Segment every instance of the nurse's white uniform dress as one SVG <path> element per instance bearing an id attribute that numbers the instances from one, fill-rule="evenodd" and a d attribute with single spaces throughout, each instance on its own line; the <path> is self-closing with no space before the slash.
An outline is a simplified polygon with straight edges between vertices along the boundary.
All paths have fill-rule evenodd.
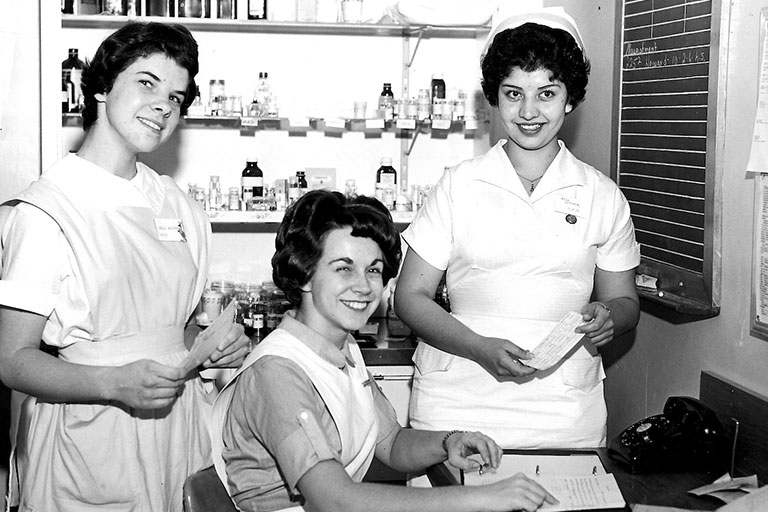
<path id="1" fill-rule="evenodd" d="M 569 310 L 579 312 L 592 293 L 595 265 L 606 271 L 626 271 L 639 265 L 639 247 L 636 243 L 627 201 L 612 180 L 575 158 L 561 142 L 559 153 L 532 194 L 528 196 L 504 150 L 502 140 L 486 154 L 447 170 L 403 236 L 409 247 L 434 268 L 447 269 L 446 279 L 453 316 L 480 335 L 504 338 L 527 350 L 533 348 Z M 552 369 L 500 384 L 476 362 L 439 350 L 421 341 L 413 358 L 416 367 L 410 407 L 410 425 L 415 428 L 437 430 L 479 430 L 495 439 L 504 448 L 596 447 L 605 445 L 606 413 L 602 382 L 605 376 L 599 355 L 593 355 L 582 345 Z"/>
<path id="2" fill-rule="evenodd" d="M 44 342 L 59 349 L 59 358 L 77 364 L 115 366 L 148 358 L 169 365 L 178 365 L 188 353 L 183 342 L 183 329 L 202 292 L 207 274 L 210 227 L 204 213 L 167 177 L 162 177 L 140 162 L 133 180 L 122 179 L 72 154 L 56 164 L 17 198 L 2 229 L 2 279 L 0 283 L 0 304 L 48 316 L 43 335 Z M 182 488 L 185 477 L 210 463 L 210 444 L 206 422 L 213 398 L 198 377 L 188 380 L 181 395 L 173 406 L 156 410 L 136 410 L 116 402 L 81 404 L 35 402 L 27 435 L 19 449 L 26 463 L 20 466 L 21 510 L 94 511 L 182 511 Z"/>

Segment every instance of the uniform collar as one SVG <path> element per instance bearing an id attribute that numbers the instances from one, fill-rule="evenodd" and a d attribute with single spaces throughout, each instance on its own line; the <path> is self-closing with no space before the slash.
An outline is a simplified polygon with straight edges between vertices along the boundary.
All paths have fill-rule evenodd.
<path id="1" fill-rule="evenodd" d="M 355 367 L 349 348 L 349 343 L 353 342 L 353 338 L 349 334 L 341 351 L 329 340 L 299 321 L 295 319 L 296 311 L 292 310 L 285 313 L 279 327 L 294 336 L 322 359 L 340 369 L 344 369 L 347 365 Z"/>
<path id="2" fill-rule="evenodd" d="M 532 195 L 528 196 L 517 174 L 504 149 L 504 145 L 510 141 L 501 138 L 488 154 L 489 165 L 479 166 L 476 171 L 475 179 L 493 184 L 525 199 L 533 200 L 546 194 L 566 187 L 587 185 L 587 176 L 580 161 L 574 157 L 562 141 L 558 140 L 560 150 L 548 168 Z"/>
<path id="3" fill-rule="evenodd" d="M 116 176 L 103 168 L 75 154 L 71 154 L 61 160 L 42 176 L 51 181 L 68 196 L 89 205 L 110 209 L 116 206 L 149 207 L 157 214 L 161 213 L 165 198 L 165 191 L 159 176 L 144 164 L 137 162 L 137 174 L 129 180 Z"/>

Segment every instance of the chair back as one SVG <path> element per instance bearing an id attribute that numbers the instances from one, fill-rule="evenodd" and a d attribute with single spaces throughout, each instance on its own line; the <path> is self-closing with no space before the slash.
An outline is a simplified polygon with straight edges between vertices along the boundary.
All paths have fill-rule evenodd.
<path id="1" fill-rule="evenodd" d="M 238 512 L 235 506 L 212 465 L 191 475 L 187 478 L 183 487 L 183 506 L 185 512 Z"/>

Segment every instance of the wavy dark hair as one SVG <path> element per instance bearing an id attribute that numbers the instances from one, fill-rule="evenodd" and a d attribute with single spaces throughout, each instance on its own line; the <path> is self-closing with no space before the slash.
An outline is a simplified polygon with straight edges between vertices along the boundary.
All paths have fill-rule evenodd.
<path id="1" fill-rule="evenodd" d="M 481 63 L 483 92 L 491 106 L 498 106 L 498 96 L 501 83 L 511 74 L 513 68 L 517 67 L 526 72 L 532 72 L 542 68 L 551 72 L 551 79 L 560 81 L 565 85 L 568 95 L 568 103 L 574 108 L 584 99 L 591 65 L 574 39 L 567 31 L 533 23 L 526 23 L 520 26 L 498 32 Z"/>
<path id="2" fill-rule="evenodd" d="M 288 300 L 296 307 L 301 303 L 302 288 L 311 278 L 322 255 L 324 241 L 330 231 L 351 226 L 351 235 L 370 239 L 377 243 L 383 254 L 383 270 L 382 277 L 385 284 L 398 273 L 401 256 L 401 244 L 400 235 L 393 223 L 391 215 L 384 205 L 375 198 L 364 196 L 348 197 L 340 193 L 323 190 L 315 190 L 307 193 L 288 208 L 277 231 L 275 246 L 276 251 L 271 260 L 273 281 L 285 293 Z"/>
<path id="3" fill-rule="evenodd" d="M 173 60 L 188 71 L 189 81 L 184 99 L 181 105 L 181 113 L 185 114 L 188 107 L 194 99 L 196 91 L 195 77 L 199 70 L 197 43 L 187 28 L 180 24 L 151 22 L 130 22 L 107 37 L 98 48 L 92 60 L 87 63 L 82 76 L 82 89 L 85 105 L 82 113 L 84 130 L 88 130 L 96 121 L 98 116 L 96 94 L 110 92 L 118 75 L 139 58 L 161 53 Z"/>

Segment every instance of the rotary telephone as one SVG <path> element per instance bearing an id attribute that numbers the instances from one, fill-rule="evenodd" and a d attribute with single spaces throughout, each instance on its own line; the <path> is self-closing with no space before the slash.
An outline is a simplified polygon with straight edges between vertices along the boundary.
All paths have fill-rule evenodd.
<path id="1" fill-rule="evenodd" d="M 670 397 L 665 404 L 663 414 L 648 417 L 631 425 L 609 443 L 608 452 L 611 457 L 624 465 L 633 473 L 668 470 L 680 470 L 707 467 L 715 467 L 723 465 L 726 440 L 723 428 L 715 413 L 698 400 L 690 397 Z"/>

